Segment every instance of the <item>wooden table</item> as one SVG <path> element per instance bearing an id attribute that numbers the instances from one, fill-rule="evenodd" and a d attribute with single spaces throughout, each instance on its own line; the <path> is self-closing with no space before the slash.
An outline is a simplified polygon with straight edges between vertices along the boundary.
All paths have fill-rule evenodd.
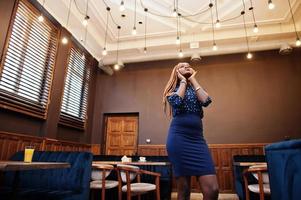
<path id="1" fill-rule="evenodd" d="M 26 163 L 22 161 L 0 161 L 0 171 L 20 171 L 29 170 L 48 169 L 58 169 L 65 168 L 69 168 L 72 166 L 68 163 L 64 162 L 36 162 Z"/>
<path id="2" fill-rule="evenodd" d="M 94 165 L 101 164 L 115 165 L 122 164 L 130 165 L 147 166 L 163 166 L 170 165 L 170 163 L 168 162 L 157 162 L 145 161 L 129 162 L 113 161 L 93 161 L 92 166 Z"/>
<path id="3" fill-rule="evenodd" d="M 255 165 L 267 165 L 267 163 L 265 162 L 235 162 L 232 164 L 236 166 L 247 167 Z"/>

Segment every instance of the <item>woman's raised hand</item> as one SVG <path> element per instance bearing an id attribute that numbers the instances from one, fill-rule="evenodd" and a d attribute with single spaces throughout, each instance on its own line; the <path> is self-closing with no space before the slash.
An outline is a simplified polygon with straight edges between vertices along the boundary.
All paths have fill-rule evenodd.
<path id="1" fill-rule="evenodd" d="M 195 75 L 197 74 L 197 70 L 196 72 L 193 68 L 191 68 L 192 74 L 188 79 L 191 83 L 191 80 L 195 79 Z"/>
<path id="2" fill-rule="evenodd" d="M 177 75 L 180 80 L 182 80 L 186 81 L 186 79 L 179 71 L 178 69 L 177 71 Z"/>

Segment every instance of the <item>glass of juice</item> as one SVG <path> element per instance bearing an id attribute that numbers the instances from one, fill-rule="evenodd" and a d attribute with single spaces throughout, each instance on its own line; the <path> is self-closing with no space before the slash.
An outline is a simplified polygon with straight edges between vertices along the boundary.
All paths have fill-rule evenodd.
<path id="1" fill-rule="evenodd" d="M 24 162 L 25 162 L 29 163 L 32 162 L 32 158 L 34 153 L 34 147 L 32 146 L 27 146 L 25 147 L 24 156 Z"/>

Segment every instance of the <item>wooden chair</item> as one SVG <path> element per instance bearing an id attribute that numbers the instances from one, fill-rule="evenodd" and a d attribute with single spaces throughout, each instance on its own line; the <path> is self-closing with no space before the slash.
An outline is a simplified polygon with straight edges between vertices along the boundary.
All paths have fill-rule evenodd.
<path id="1" fill-rule="evenodd" d="M 261 165 L 258 165 L 250 166 L 248 169 L 244 170 L 243 174 L 244 184 L 245 186 L 246 200 L 250 200 L 250 191 L 256 193 L 258 193 L 260 197 L 260 200 L 264 200 L 265 195 L 270 195 L 271 192 L 270 191 L 269 179 L 267 171 L 267 165 L 265 164 Z M 258 184 L 249 184 L 248 181 L 248 175 L 251 174 L 258 180 Z"/>
<path id="2" fill-rule="evenodd" d="M 138 195 L 138 199 L 140 200 L 140 195 L 151 191 L 155 191 L 156 197 L 157 200 L 160 200 L 160 178 L 161 174 L 149 171 L 139 169 L 139 167 L 128 165 L 120 165 L 122 164 L 118 165 L 117 166 L 118 179 L 119 183 L 118 194 L 119 200 L 123 199 L 122 198 L 122 192 L 126 192 L 127 194 L 127 200 L 131 200 L 132 195 L 133 196 Z M 149 183 L 145 183 L 141 182 L 141 176 L 142 174 L 151 175 L 151 176 L 155 176 L 155 184 Z M 137 176 L 137 183 L 130 183 L 136 178 Z M 122 187 L 122 183 L 127 183 L 123 186 Z"/>
<path id="3" fill-rule="evenodd" d="M 114 166 L 110 165 L 102 164 L 94 164 L 96 165 L 92 165 L 92 172 L 91 176 L 92 182 L 90 182 L 90 189 L 101 189 L 101 199 L 104 200 L 105 200 L 105 191 L 106 189 L 110 189 L 118 186 L 118 181 L 112 180 L 106 180 L 106 179 L 110 174 L 113 169 L 114 171 Z"/>

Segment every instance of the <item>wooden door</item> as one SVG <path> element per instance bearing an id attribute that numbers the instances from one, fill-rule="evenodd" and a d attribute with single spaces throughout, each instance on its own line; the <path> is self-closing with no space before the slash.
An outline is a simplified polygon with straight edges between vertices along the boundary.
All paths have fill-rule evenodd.
<path id="1" fill-rule="evenodd" d="M 138 125 L 138 116 L 135 116 L 131 115 L 129 116 L 106 116 L 105 119 L 106 126 L 105 131 L 106 142 L 105 143 L 105 154 L 108 155 L 135 155 L 137 151 L 137 147 Z"/>

